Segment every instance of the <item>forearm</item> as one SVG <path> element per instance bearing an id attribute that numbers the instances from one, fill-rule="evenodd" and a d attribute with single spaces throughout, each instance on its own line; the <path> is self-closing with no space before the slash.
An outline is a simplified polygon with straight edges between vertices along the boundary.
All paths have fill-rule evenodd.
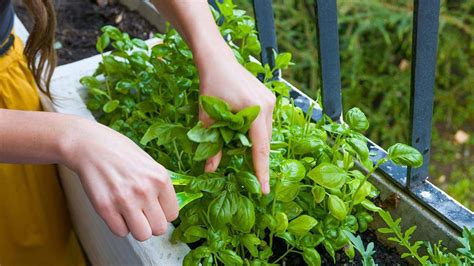
<path id="1" fill-rule="evenodd" d="M 197 65 L 200 69 L 218 56 L 219 59 L 226 59 L 233 58 L 233 53 L 223 39 L 213 18 L 207 0 L 153 0 L 153 3 L 163 16 L 179 31 L 190 47 L 193 52 L 194 58 Z"/>
<path id="2" fill-rule="evenodd" d="M 70 116 L 54 113 L 40 112 L 20 111 L 0 109 L 0 162 L 5 163 L 39 163 L 43 164 L 58 163 L 63 163 L 64 159 L 64 148 L 67 143 L 67 135 L 78 118 Z"/>

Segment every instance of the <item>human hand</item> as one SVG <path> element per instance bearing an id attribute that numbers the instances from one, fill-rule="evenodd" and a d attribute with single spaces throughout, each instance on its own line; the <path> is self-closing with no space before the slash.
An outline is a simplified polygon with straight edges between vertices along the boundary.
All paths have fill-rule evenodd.
<path id="1" fill-rule="evenodd" d="M 205 61 L 198 64 L 200 79 L 200 91 L 201 95 L 215 96 L 224 100 L 228 103 L 235 112 L 247 107 L 257 105 L 261 107 L 261 111 L 249 130 L 250 139 L 252 140 L 252 151 L 254 168 L 262 188 L 262 192 L 266 194 L 270 192 L 269 183 L 269 156 L 272 131 L 272 120 L 273 110 L 276 99 L 273 93 L 236 61 L 232 54 L 226 57 L 224 52 L 217 57 L 207 57 Z M 222 152 L 220 152 L 206 161 L 205 171 L 216 171 L 222 156 Z M 200 120 L 207 126 L 213 122 L 205 112 L 201 109 L 199 115 Z"/>
<path id="2" fill-rule="evenodd" d="M 82 119 L 77 119 L 77 123 L 72 126 L 62 144 L 62 148 L 64 156 L 64 164 L 76 172 L 80 177 L 86 193 L 98 214 L 102 217 L 114 234 L 125 237 L 130 231 L 134 238 L 140 241 L 146 240 L 153 235 L 163 235 L 167 229 L 167 223 L 177 219 L 179 210 L 175 192 L 166 169 L 155 161 L 146 153 L 139 148 L 134 142 L 117 132 L 100 124 Z"/>

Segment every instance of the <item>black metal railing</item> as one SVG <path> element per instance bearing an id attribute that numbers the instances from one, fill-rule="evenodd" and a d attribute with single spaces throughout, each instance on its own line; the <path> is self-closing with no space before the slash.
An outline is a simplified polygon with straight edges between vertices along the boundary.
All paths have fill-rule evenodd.
<path id="1" fill-rule="evenodd" d="M 380 172 L 409 194 L 460 232 L 464 226 L 474 228 L 474 214 L 428 181 L 428 174 L 431 145 L 431 138 L 436 61 L 440 4 L 440 0 L 414 0 L 413 38 L 412 57 L 410 117 L 411 121 L 410 136 L 410 144 L 422 153 L 424 161 L 423 167 L 417 168 L 409 168 L 397 166 L 390 161 L 380 167 Z M 321 118 L 323 113 L 327 115 L 334 121 L 342 121 L 342 105 L 337 8 L 336 0 L 315 0 L 316 20 L 321 83 L 322 109 L 317 105 L 313 111 L 313 119 L 317 120 Z M 272 50 L 278 51 L 272 4 L 272 0 L 253 0 L 253 5 L 260 43 L 262 47 L 261 60 L 263 64 L 274 65 L 274 55 Z M 307 96 L 295 88 L 290 94 L 296 105 L 306 112 L 313 101 Z M 375 161 L 386 156 L 386 152 L 372 141 L 368 140 L 368 144 L 372 160 Z M 214 0 L 210 0 L 211 4 L 215 4 Z"/>

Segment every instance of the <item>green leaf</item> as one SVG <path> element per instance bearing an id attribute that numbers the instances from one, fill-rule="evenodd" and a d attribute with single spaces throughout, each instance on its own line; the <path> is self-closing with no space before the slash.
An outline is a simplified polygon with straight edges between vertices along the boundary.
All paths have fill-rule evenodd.
<path id="1" fill-rule="evenodd" d="M 236 134 L 236 135 L 239 139 L 241 143 L 244 147 L 251 147 L 252 145 L 249 140 L 246 136 L 246 135 L 239 133 Z"/>
<path id="2" fill-rule="evenodd" d="M 205 179 L 197 178 L 193 178 L 189 184 L 189 189 L 193 190 L 194 191 L 202 191 L 210 193 L 217 193 L 222 191 L 226 182 L 226 179 L 221 177 L 214 177 Z"/>
<path id="3" fill-rule="evenodd" d="M 144 41 L 140 39 L 134 38 L 136 39 L 132 39 L 132 43 L 134 46 L 144 50 L 146 50 L 148 51 L 148 48 L 149 50 L 148 46 L 145 41 Z"/>
<path id="4" fill-rule="evenodd" d="M 209 116 L 211 118 L 217 121 L 228 121 L 232 115 L 230 106 L 224 101 L 219 98 L 212 96 L 206 96 L 202 95 L 199 99 L 202 107 L 204 110 Z"/>
<path id="5" fill-rule="evenodd" d="M 276 223 L 275 232 L 277 233 L 281 233 L 285 232 L 288 226 L 288 218 L 286 214 L 282 212 L 277 212 L 275 216 Z"/>
<path id="6" fill-rule="evenodd" d="M 300 188 L 301 184 L 297 182 L 282 182 L 277 186 L 275 190 L 276 198 L 277 201 L 286 202 L 290 202 L 296 198 L 300 190 Z"/>
<path id="7" fill-rule="evenodd" d="M 198 122 L 192 129 L 187 132 L 187 135 L 190 140 L 199 143 L 207 142 L 218 143 L 219 139 L 219 131 L 216 129 L 211 129 L 205 128 L 202 122 Z"/>
<path id="8" fill-rule="evenodd" d="M 295 202 L 293 201 L 289 202 L 279 203 L 277 205 L 277 209 L 283 212 L 287 215 L 289 220 L 293 219 L 302 213 L 303 211 L 302 207 Z"/>
<path id="9" fill-rule="evenodd" d="M 235 133 L 234 131 L 226 127 L 219 127 L 218 129 L 223 139 L 226 144 L 230 143 L 230 142 L 233 138 Z"/>
<path id="10" fill-rule="evenodd" d="M 218 228 L 222 228 L 232 220 L 233 216 L 237 211 L 239 206 L 239 199 L 236 194 L 228 191 L 223 191 L 220 195 L 215 198 L 209 205 L 208 210 L 209 220 L 213 227 Z"/>
<path id="11" fill-rule="evenodd" d="M 237 179 L 238 183 L 244 187 L 248 192 L 255 194 L 259 194 L 260 192 L 260 184 L 256 176 L 253 174 L 247 171 L 240 171 L 237 175 Z"/>
<path id="12" fill-rule="evenodd" d="M 193 160 L 198 161 L 206 160 L 207 159 L 215 155 L 222 149 L 222 144 L 220 143 L 216 143 L 206 142 L 204 143 L 200 143 L 197 148 L 194 156 Z"/>
<path id="13" fill-rule="evenodd" d="M 360 203 L 364 200 L 365 200 L 367 196 L 369 196 L 372 191 L 372 185 L 368 182 L 366 181 L 354 196 L 353 199 L 354 203 L 352 204 L 356 205 Z M 354 179 L 356 180 L 351 181 L 351 186 L 353 190 L 357 189 L 362 181 L 363 180 Z"/>
<path id="14" fill-rule="evenodd" d="M 103 107 L 103 111 L 106 113 L 110 113 L 114 111 L 119 105 L 119 101 L 117 100 L 111 100 L 107 102 Z"/>
<path id="15" fill-rule="evenodd" d="M 185 206 L 191 202 L 202 197 L 203 195 L 203 194 L 199 192 L 199 193 L 177 192 L 176 195 L 180 211 L 184 206 Z"/>
<path id="16" fill-rule="evenodd" d="M 339 189 L 343 186 L 345 182 L 349 175 L 342 169 L 332 164 L 324 162 L 319 165 L 310 171 L 308 175 L 313 181 L 322 186 L 326 188 L 333 189 Z"/>
<path id="17" fill-rule="evenodd" d="M 260 106 L 251 106 L 246 108 L 245 108 L 240 111 L 235 115 L 238 117 L 242 117 L 244 122 L 243 126 L 240 130 L 240 132 L 245 133 L 248 131 L 251 126 L 253 122 L 258 116 L 260 112 Z"/>
<path id="18" fill-rule="evenodd" d="M 192 225 L 194 226 L 191 226 L 185 230 L 184 235 L 186 237 L 192 237 L 203 238 L 207 238 L 208 234 L 208 231 L 202 227 L 197 225 Z"/>
<path id="19" fill-rule="evenodd" d="M 234 266 L 239 266 L 243 265 L 243 260 L 235 251 L 227 249 L 225 250 L 219 251 L 219 256 L 225 265 Z"/>
<path id="20" fill-rule="evenodd" d="M 170 143 L 174 140 L 180 135 L 184 134 L 184 128 L 180 125 L 161 122 L 156 122 L 149 127 L 140 141 L 140 144 L 145 145 L 152 140 L 157 139 L 157 144 L 162 145 Z"/>
<path id="21" fill-rule="evenodd" d="M 315 248 L 304 248 L 303 251 L 303 258 L 307 265 L 312 266 L 320 266 L 321 264 L 321 259 L 320 255 L 316 250 Z"/>
<path id="22" fill-rule="evenodd" d="M 85 76 L 80 79 L 81 86 L 82 85 L 90 89 L 91 88 L 95 88 L 99 89 L 101 87 L 101 83 L 96 77 L 92 76 Z"/>
<path id="23" fill-rule="evenodd" d="M 308 137 L 299 138 L 295 139 L 292 143 L 293 149 L 292 147 L 292 152 L 297 155 L 299 155 L 315 153 L 321 150 L 326 146 L 325 142 L 321 139 L 313 136 L 306 136 Z"/>
<path id="24" fill-rule="evenodd" d="M 169 175 L 173 185 L 186 185 L 190 183 L 195 177 L 190 176 L 173 172 L 168 170 Z"/>
<path id="25" fill-rule="evenodd" d="M 237 211 L 233 217 L 232 223 L 236 231 L 237 230 L 248 234 L 253 227 L 255 223 L 255 209 L 253 204 L 251 200 L 244 196 L 240 196 L 239 198 L 240 202 Z"/>
<path id="26" fill-rule="evenodd" d="M 275 60 L 275 69 L 286 69 L 290 63 L 292 57 L 291 53 L 282 53 L 278 54 Z"/>
<path id="27" fill-rule="evenodd" d="M 102 32 L 105 33 L 110 36 L 111 39 L 116 40 L 122 39 L 122 32 L 116 27 L 109 25 L 105 25 L 107 26 L 103 26 L 101 29 Z"/>
<path id="28" fill-rule="evenodd" d="M 358 138 L 350 138 L 346 140 L 347 142 L 354 150 L 359 156 L 362 159 L 360 160 L 364 160 L 368 158 L 369 154 L 369 150 L 367 144 L 367 142 L 362 140 Z"/>
<path id="29" fill-rule="evenodd" d="M 258 251 L 257 246 L 260 245 L 261 241 L 255 234 L 245 234 L 241 239 L 241 240 L 243 244 L 247 249 L 253 257 L 258 257 Z"/>
<path id="30" fill-rule="evenodd" d="M 361 202 L 361 204 L 362 206 L 367 209 L 374 212 L 380 212 L 382 209 L 381 208 L 376 206 L 374 203 L 367 199 L 366 199 Z"/>
<path id="31" fill-rule="evenodd" d="M 328 207 L 330 212 L 334 217 L 340 221 L 344 221 L 348 212 L 347 208 L 344 202 L 337 196 L 329 194 L 328 197 Z"/>
<path id="32" fill-rule="evenodd" d="M 108 34 L 105 33 L 101 35 L 97 41 L 96 46 L 96 48 L 99 53 L 103 53 L 104 51 L 110 43 L 110 38 Z"/>
<path id="33" fill-rule="evenodd" d="M 398 143 L 391 146 L 388 150 L 388 158 L 398 165 L 403 165 L 411 167 L 418 167 L 422 166 L 423 162 L 423 157 L 419 151 L 412 147 L 405 144 Z"/>
<path id="34" fill-rule="evenodd" d="M 309 232 L 312 228 L 318 224 L 318 221 L 314 218 L 308 215 L 301 215 L 289 222 L 287 230 L 288 230 L 288 232 L 292 233 L 297 236 L 301 236 Z"/>
<path id="35" fill-rule="evenodd" d="M 292 159 L 289 159 L 282 162 L 281 167 L 282 180 L 284 180 L 292 182 L 298 182 L 302 180 L 305 176 L 306 174 L 306 170 L 304 166 L 300 161 Z"/>
<path id="36" fill-rule="evenodd" d="M 244 64 L 245 68 L 255 76 L 256 76 L 261 73 L 265 73 L 265 69 L 264 68 L 261 64 L 254 62 L 248 62 Z"/>
<path id="37" fill-rule="evenodd" d="M 369 128 L 369 122 L 366 116 L 365 115 L 359 108 L 356 107 L 351 109 L 346 113 L 345 120 L 345 121 L 350 127 L 350 128 L 358 132 L 363 132 Z"/>
<path id="38" fill-rule="evenodd" d="M 317 203 L 321 203 L 324 200 L 326 193 L 325 189 L 323 187 L 316 185 L 314 185 L 311 191 L 315 202 Z"/>

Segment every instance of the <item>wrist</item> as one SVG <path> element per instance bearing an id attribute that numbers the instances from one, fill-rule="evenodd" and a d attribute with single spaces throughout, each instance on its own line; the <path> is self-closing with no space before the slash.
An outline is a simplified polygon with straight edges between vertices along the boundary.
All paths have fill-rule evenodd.
<path id="1" fill-rule="evenodd" d="M 69 117 L 67 122 L 62 130 L 61 129 L 58 138 L 57 147 L 57 153 L 59 156 L 59 163 L 66 166 L 72 170 L 76 171 L 77 167 L 76 165 L 77 159 L 75 155 L 78 153 L 78 147 L 82 147 L 82 140 L 80 132 L 86 127 L 85 123 L 89 121 L 78 117 Z"/>

